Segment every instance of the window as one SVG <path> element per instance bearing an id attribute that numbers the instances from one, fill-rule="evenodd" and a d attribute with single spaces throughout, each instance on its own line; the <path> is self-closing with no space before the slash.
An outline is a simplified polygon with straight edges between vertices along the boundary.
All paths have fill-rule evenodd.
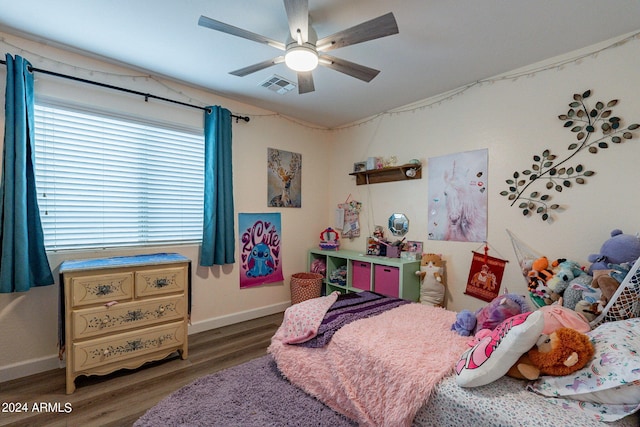
<path id="1" fill-rule="evenodd" d="M 108 115 L 64 106 L 38 104 L 35 108 L 36 179 L 38 191 L 38 200 L 44 232 L 45 246 L 49 250 L 186 243 L 201 241 L 203 213 L 203 195 L 204 139 L 202 131 Z"/>

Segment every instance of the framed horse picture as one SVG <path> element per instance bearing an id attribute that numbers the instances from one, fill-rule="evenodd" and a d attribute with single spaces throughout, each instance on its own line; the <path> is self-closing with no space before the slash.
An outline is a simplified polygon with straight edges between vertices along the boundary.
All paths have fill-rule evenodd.
<path id="1" fill-rule="evenodd" d="M 438 240 L 472 242 L 482 242 L 486 240 L 487 232 L 487 209 L 488 149 L 483 149 L 438 157 L 428 159 L 428 177 L 429 181 L 428 210 L 428 224 L 427 228 L 429 240 Z"/>

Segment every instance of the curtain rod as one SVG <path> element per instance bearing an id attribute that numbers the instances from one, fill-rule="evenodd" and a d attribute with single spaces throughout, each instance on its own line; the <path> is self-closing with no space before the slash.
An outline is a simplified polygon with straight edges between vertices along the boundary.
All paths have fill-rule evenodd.
<path id="1" fill-rule="evenodd" d="M 33 72 L 37 72 L 89 84 L 120 91 L 145 97 L 145 103 L 150 98 L 181 105 L 188 107 L 209 111 L 208 107 L 202 107 L 195 105 L 151 94 L 112 85 L 89 80 L 73 76 L 63 74 L 47 70 L 29 66 L 29 71 Z M 231 114 L 231 117 L 236 119 L 236 124 L 241 120 L 246 122 L 250 122 L 250 117 Z M 6 64 L 6 61 L 0 59 L 0 64 Z"/>

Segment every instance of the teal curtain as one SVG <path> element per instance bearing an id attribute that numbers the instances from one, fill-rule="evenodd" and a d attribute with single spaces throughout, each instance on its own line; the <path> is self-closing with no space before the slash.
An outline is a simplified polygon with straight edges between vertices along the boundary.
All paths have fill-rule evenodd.
<path id="1" fill-rule="evenodd" d="M 34 111 L 33 76 L 30 63 L 17 55 L 14 60 L 8 53 L 6 59 L 5 129 L 4 137 L 2 175 L 0 186 L 0 292 L 4 293 L 28 291 L 32 287 L 50 285 L 54 283 L 53 276 L 46 255 L 38 205 L 34 172 Z"/>
<path id="2" fill-rule="evenodd" d="M 200 257 L 200 265 L 206 266 L 230 264 L 235 262 L 234 208 L 232 174 L 232 137 L 231 114 L 229 110 L 216 106 L 212 106 L 205 109 L 204 118 L 205 153 L 204 178 L 204 212 L 202 245 Z"/>

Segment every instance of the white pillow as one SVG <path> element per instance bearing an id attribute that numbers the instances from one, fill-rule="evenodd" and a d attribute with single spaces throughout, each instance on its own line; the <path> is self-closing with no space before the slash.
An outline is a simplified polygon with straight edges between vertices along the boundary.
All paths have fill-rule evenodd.
<path id="1" fill-rule="evenodd" d="M 580 370 L 566 376 L 544 376 L 527 386 L 530 390 L 545 396 L 562 398 L 563 403 L 573 401 L 569 406 L 579 406 L 581 410 L 591 411 L 598 420 L 613 421 L 619 419 L 640 409 L 640 318 L 604 323 L 587 333 L 596 348 L 592 361 Z M 591 403 L 586 406 L 584 402 Z"/>
<path id="2" fill-rule="evenodd" d="M 488 384 L 504 376 L 511 367 L 520 357 L 534 346 L 544 327 L 544 317 L 542 312 L 535 311 L 517 315 L 507 319 L 495 328 L 490 334 L 479 341 L 476 345 L 465 352 L 455 366 L 457 384 L 463 387 L 474 387 Z"/>

